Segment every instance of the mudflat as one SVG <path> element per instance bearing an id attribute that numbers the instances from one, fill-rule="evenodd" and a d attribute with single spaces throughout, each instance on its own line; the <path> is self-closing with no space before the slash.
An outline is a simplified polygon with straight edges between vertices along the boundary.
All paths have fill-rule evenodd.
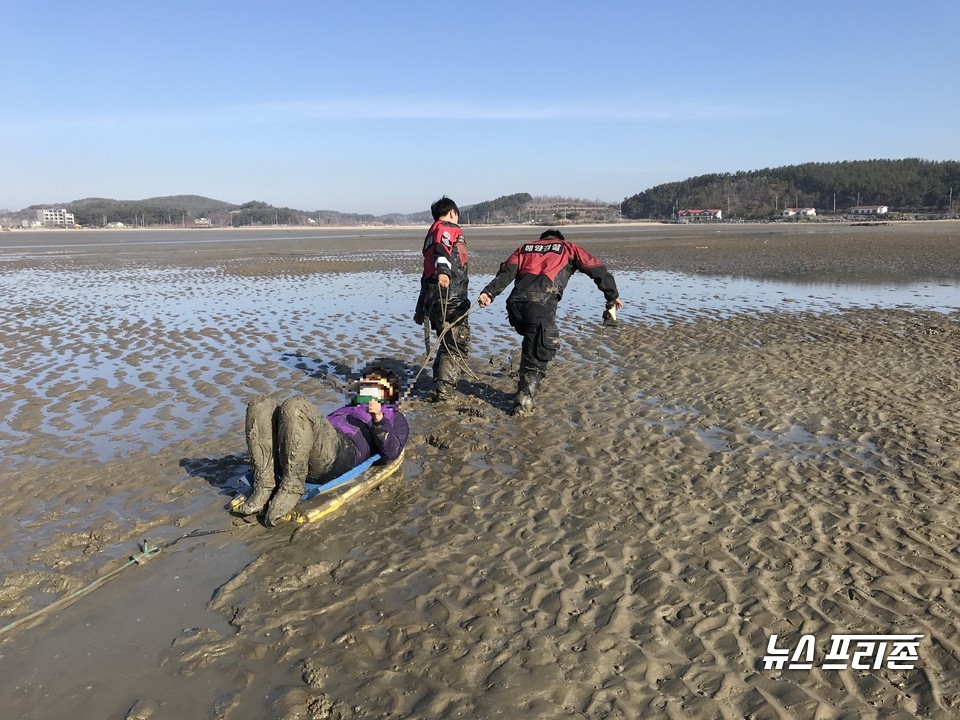
<path id="1" fill-rule="evenodd" d="M 619 280 L 625 305 L 618 328 L 600 325 L 601 297 L 586 277 L 574 277 L 560 312 L 562 344 L 531 417 L 510 417 L 520 339 L 506 325 L 502 299 L 470 316 L 476 339 L 456 401 L 432 405 L 423 376 L 404 405 L 413 433 L 401 474 L 323 523 L 271 528 L 233 518 L 223 510 L 248 467 L 242 431 L 244 406 L 256 393 L 305 394 L 329 412 L 342 402 L 341 384 L 371 358 L 390 358 L 414 376 L 424 363 L 423 333 L 412 323 L 423 229 L 5 233 L 0 238 L 0 436 L 5 454 L 0 476 L 0 627 L 64 600 L 64 606 L 0 634 L 0 704 L 11 717 L 246 718 L 652 717 L 717 718 L 955 717 L 960 713 L 959 604 L 954 594 L 960 572 L 960 366 L 960 223 L 930 223 L 570 227 L 563 232 L 605 260 Z M 543 228 L 467 229 L 474 295 L 520 242 L 535 239 Z M 853 641 L 845 669 L 824 668 L 842 635 L 920 637 L 913 660 L 886 640 Z M 69 604 L 65 600 L 119 569 L 115 576 Z"/>

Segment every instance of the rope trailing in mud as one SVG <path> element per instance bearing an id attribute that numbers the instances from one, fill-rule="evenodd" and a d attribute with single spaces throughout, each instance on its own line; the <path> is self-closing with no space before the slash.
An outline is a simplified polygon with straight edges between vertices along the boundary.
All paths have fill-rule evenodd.
<path id="1" fill-rule="evenodd" d="M 475 379 L 479 379 L 466 364 L 466 359 L 464 355 L 459 349 L 458 343 L 454 342 L 452 347 L 446 343 L 445 336 L 456 324 L 477 310 L 482 308 L 478 305 L 470 309 L 451 322 L 444 322 L 442 329 L 436 340 L 431 346 L 429 335 L 430 331 L 429 320 L 425 319 L 423 324 L 424 332 L 425 358 L 406 392 L 401 396 L 400 400 L 404 401 L 412 391 L 421 374 L 425 370 L 438 346 L 442 343 L 461 370 L 466 372 Z M 598 329 L 596 334 L 601 335 L 610 328 L 617 328 L 620 323 L 608 325 L 603 322 Z M 446 299 L 441 292 L 441 311 L 444 317 L 446 316 Z"/>
<path id="2" fill-rule="evenodd" d="M 427 332 L 425 329 L 425 337 L 426 353 L 424 361 L 421 365 L 414 378 L 409 385 L 407 389 L 400 399 L 402 403 L 411 393 L 417 381 L 430 362 L 432 356 L 435 351 L 451 328 L 459 322 L 477 310 L 481 309 L 479 305 L 471 308 L 451 322 L 444 322 L 441 331 L 433 344 L 429 345 Z M 429 321 L 424 320 L 425 324 Z"/>
<path id="3" fill-rule="evenodd" d="M 184 539 L 235 531 L 237 527 L 220 530 L 214 530 L 204 531 L 205 527 L 219 518 L 215 518 L 204 525 L 158 546 L 150 545 L 145 539 L 138 547 L 139 551 L 129 557 L 127 563 L 111 571 L 81 588 L 61 598 L 54 602 L 0 628 L 0 636 L 34 620 L 67 606 L 101 586 L 124 571 L 135 565 L 141 565 L 150 559 Z"/>
<path id="4" fill-rule="evenodd" d="M 447 354 L 451 357 L 456 366 L 462 371 L 475 380 L 481 379 L 468 367 L 466 361 L 466 355 L 461 349 L 459 341 L 453 340 L 453 347 L 449 344 L 442 333 L 437 339 L 442 342 Z M 447 315 L 449 298 L 449 289 L 446 295 L 442 292 L 440 294 L 441 306 L 441 312 L 444 319 Z M 443 329 L 450 329 L 478 307 L 470 309 Z"/>
<path id="5" fill-rule="evenodd" d="M 91 592 L 95 589 L 131 566 L 141 564 L 161 551 L 160 547 L 149 545 L 145 540 L 140 547 L 140 552 L 131 556 L 126 564 L 117 568 L 83 587 L 44 607 L 5 626 L 0 629 L 0 636 L 22 625 L 70 604 L 81 597 Z"/>

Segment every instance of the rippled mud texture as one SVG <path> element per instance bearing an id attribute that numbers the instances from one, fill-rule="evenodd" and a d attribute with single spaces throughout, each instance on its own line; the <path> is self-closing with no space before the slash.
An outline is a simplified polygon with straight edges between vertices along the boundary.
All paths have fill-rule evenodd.
<path id="1" fill-rule="evenodd" d="M 255 676 L 260 668 L 288 666 L 287 686 L 274 686 L 267 708 L 331 706 L 343 717 L 492 717 L 507 711 L 530 717 L 752 717 L 951 716 L 960 697 L 955 624 L 959 608 L 951 589 L 957 578 L 958 424 L 951 407 L 959 391 L 956 367 L 945 371 L 938 361 L 942 351 L 960 345 L 959 317 L 860 310 L 840 316 L 746 317 L 663 328 L 622 328 L 576 346 L 594 377 L 567 361 L 552 369 L 544 391 L 558 395 L 537 416 L 517 422 L 477 397 L 444 409 L 417 409 L 416 418 L 431 423 L 431 438 L 455 438 L 447 449 L 425 437 L 414 460 L 417 476 L 381 494 L 357 514 L 319 530 L 305 527 L 221 589 L 213 605 L 230 618 L 236 634 L 208 639 L 206 647 L 224 648 Z M 926 635 L 917 671 L 764 671 L 760 662 L 771 632 L 786 638 L 841 633 L 920 633 Z M 505 392 L 510 384 L 502 377 L 491 384 Z"/>
<path id="2" fill-rule="evenodd" d="M 537 414 L 520 420 L 508 417 L 519 340 L 505 328 L 501 303 L 473 319 L 478 344 L 458 402 L 440 407 L 414 399 L 407 408 L 414 434 L 402 476 L 322 525 L 270 529 L 229 519 L 221 509 L 247 466 L 241 429 L 244 403 L 257 393 L 307 393 L 328 410 L 337 405 L 341 380 L 373 353 L 404 358 L 417 370 L 423 339 L 407 317 L 416 295 L 416 257 L 404 261 L 405 236 L 357 247 L 365 272 L 336 273 L 322 241 L 287 241 L 278 260 L 275 245 L 225 242 L 194 250 L 46 253 L 0 261 L 0 291 L 13 311 L 0 317 L 5 385 L 0 397 L 0 432 L 5 448 L 0 525 L 0 623 L 41 607 L 123 563 L 143 537 L 166 542 L 196 527 L 229 531 L 181 544 L 42 624 L 0 637 L 0 701 L 14 717 L 271 717 L 954 717 L 960 697 L 955 596 L 958 567 L 958 428 L 960 318 L 946 296 L 911 295 L 908 309 L 885 306 L 886 286 L 840 309 L 785 286 L 757 305 L 728 279 L 676 275 L 684 271 L 766 275 L 773 256 L 783 267 L 827 269 L 853 283 L 900 266 L 927 268 L 909 280 L 956 284 L 957 227 L 937 223 L 935 232 L 907 231 L 901 244 L 888 228 L 820 229 L 799 249 L 800 230 L 721 228 L 727 242 L 712 244 L 713 229 L 575 231 L 630 282 L 620 328 L 601 328 L 591 283 L 578 277 L 563 305 L 563 347 L 546 380 Z M 831 633 L 924 633 L 917 670 L 779 671 L 762 668 L 768 636 L 816 635 L 822 656 Z M 472 234 L 478 288 L 524 231 Z M 653 281 L 675 284 L 669 304 L 656 305 Z M 138 619 L 170 615 L 169 625 L 138 633 Z M 174 614 L 168 597 L 180 587 L 193 600 Z M 780 256 L 770 249 L 760 231 L 782 240 Z M 97 664 L 127 672 L 98 678 Z"/>

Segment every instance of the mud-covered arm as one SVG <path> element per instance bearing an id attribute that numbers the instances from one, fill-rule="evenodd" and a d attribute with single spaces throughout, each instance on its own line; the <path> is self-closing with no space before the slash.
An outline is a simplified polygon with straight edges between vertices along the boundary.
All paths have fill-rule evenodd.
<path id="1" fill-rule="evenodd" d="M 575 269 L 585 274 L 592 279 L 603 294 L 609 308 L 620 296 L 613 276 L 601 261 L 586 250 L 578 246 L 574 246 L 573 264 Z"/>
<path id="2" fill-rule="evenodd" d="M 382 455 L 386 460 L 394 460 L 400 455 L 409 437 L 409 425 L 401 412 L 397 411 L 391 414 L 385 413 L 379 421 L 374 420 L 371 424 L 371 433 L 373 440 L 374 449 Z"/>

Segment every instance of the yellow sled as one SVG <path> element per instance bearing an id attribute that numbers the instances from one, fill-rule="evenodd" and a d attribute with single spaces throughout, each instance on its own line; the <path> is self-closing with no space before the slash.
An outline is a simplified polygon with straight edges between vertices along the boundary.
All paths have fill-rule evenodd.
<path id="1" fill-rule="evenodd" d="M 359 497 L 380 485 L 401 467 L 404 457 L 404 451 L 397 458 L 384 464 L 375 464 L 381 458 L 378 454 L 347 473 L 321 486 L 309 485 L 297 508 L 279 519 L 299 523 L 314 522 L 334 512 L 347 503 Z M 230 501 L 229 510 L 236 510 L 248 497 L 244 494 L 239 494 Z M 319 498 L 319 504 L 313 501 Z"/>

